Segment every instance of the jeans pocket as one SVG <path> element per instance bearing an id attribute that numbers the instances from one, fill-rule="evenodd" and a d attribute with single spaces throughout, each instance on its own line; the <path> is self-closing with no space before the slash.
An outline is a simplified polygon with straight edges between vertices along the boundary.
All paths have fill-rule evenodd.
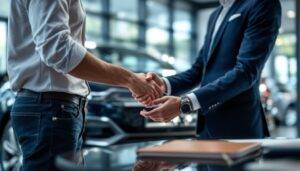
<path id="1" fill-rule="evenodd" d="M 82 124 L 83 120 L 82 113 L 79 108 L 79 106 L 73 103 L 65 103 L 59 102 L 61 103 L 56 104 L 56 109 L 52 118 L 53 123 L 53 127 L 54 131 L 64 133 L 62 134 L 75 135 L 82 129 Z"/>
<path id="2" fill-rule="evenodd" d="M 55 114 L 53 118 L 53 121 L 66 121 L 70 120 L 70 121 L 79 117 L 80 113 L 79 108 L 79 106 L 72 103 L 61 103 L 60 106 Z"/>
<path id="3" fill-rule="evenodd" d="M 60 104 L 56 104 L 56 109 L 54 113 L 53 112 L 52 125 L 52 142 L 53 146 L 52 150 L 53 154 L 56 154 L 67 151 L 72 151 L 77 150 L 80 139 L 80 133 L 82 129 L 83 125 L 83 117 L 78 105 L 71 103 L 66 104 L 58 103 Z"/>
<path id="4" fill-rule="evenodd" d="M 39 141 L 40 126 L 41 116 L 39 113 L 25 113 L 15 112 L 14 114 L 13 110 L 11 114 L 12 124 L 13 128 L 17 138 L 21 146 L 22 152 L 25 159 L 30 157 L 35 154 Z"/>

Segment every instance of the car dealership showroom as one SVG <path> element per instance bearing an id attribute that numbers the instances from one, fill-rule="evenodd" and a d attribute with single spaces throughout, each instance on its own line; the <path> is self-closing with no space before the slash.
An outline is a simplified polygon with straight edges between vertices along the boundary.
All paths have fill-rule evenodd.
<path id="1" fill-rule="evenodd" d="M 292 171 L 300 170 L 300 113 L 300 83 L 300 72 L 296 72 L 300 66 L 300 0 L 0 0 L 0 171 L 95 171 L 160 171 L 164 170 L 177 171 L 223 171 L 228 170 L 243 171 Z"/>

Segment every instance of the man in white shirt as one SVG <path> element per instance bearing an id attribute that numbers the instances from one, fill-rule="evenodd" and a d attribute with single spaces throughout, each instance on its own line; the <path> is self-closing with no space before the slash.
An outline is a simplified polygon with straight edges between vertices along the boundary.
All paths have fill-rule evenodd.
<path id="1" fill-rule="evenodd" d="M 12 88 L 17 94 L 16 100 L 11 113 L 12 125 L 18 140 L 21 146 L 23 157 L 23 165 L 22 170 L 28 171 L 55 170 L 54 163 L 55 156 L 64 152 L 71 151 L 75 152 L 81 149 L 82 141 L 82 135 L 84 124 L 84 108 L 89 90 L 86 81 L 110 84 L 127 88 L 133 93 L 146 96 L 150 100 L 158 97 L 162 94 L 156 84 L 147 82 L 145 76 L 135 74 L 121 67 L 107 63 L 95 57 L 84 48 L 83 44 L 85 40 L 85 13 L 80 0 L 14 0 L 10 2 L 9 28 L 8 43 L 9 52 L 7 61 L 8 65 L 8 73 Z"/>

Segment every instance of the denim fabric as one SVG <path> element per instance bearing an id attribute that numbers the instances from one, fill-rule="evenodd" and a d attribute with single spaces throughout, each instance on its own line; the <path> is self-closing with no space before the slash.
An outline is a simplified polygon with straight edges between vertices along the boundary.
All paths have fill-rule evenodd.
<path id="1" fill-rule="evenodd" d="M 12 124 L 14 130 L 21 147 L 23 155 L 23 163 L 22 170 L 25 171 L 48 171 L 58 170 L 55 166 L 55 157 L 60 154 L 66 152 L 76 152 L 80 150 L 82 145 L 82 134 L 84 127 L 84 112 L 83 107 L 74 103 L 51 99 L 42 100 L 41 95 L 18 95 L 16 99 L 15 103 L 11 112 Z"/>

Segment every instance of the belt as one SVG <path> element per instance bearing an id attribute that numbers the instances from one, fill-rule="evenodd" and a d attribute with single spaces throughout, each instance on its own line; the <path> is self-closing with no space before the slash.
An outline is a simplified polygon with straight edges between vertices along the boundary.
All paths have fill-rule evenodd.
<path id="1" fill-rule="evenodd" d="M 18 95 L 25 95 L 32 96 L 36 96 L 41 98 L 41 100 L 46 99 L 53 99 L 65 101 L 70 102 L 72 102 L 80 106 L 85 106 L 87 101 L 85 97 L 62 92 L 35 92 L 27 89 L 23 89 L 18 92 Z"/>

